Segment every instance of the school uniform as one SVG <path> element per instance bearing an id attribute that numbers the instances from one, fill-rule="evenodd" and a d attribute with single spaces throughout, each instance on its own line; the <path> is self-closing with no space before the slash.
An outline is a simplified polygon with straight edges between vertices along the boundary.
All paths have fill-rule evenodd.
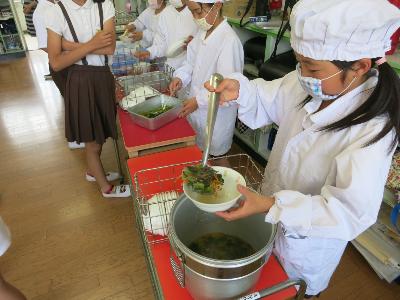
<path id="1" fill-rule="evenodd" d="M 102 145 L 108 137 L 116 138 L 117 134 L 116 127 L 115 82 L 108 64 L 111 60 L 111 56 L 88 54 L 85 58 L 68 67 L 68 73 L 65 86 L 65 125 L 66 137 L 69 142 L 95 142 Z M 51 11 L 47 24 L 47 28 L 69 41 L 84 43 L 89 41 L 103 27 L 100 14 L 102 12 L 103 23 L 114 17 L 115 11 L 112 2 L 107 0 L 100 4 L 102 9 L 99 9 L 99 5 L 91 0 L 87 0 L 85 4 L 80 6 L 71 0 L 61 0 Z M 70 20 L 70 26 L 66 20 Z"/>

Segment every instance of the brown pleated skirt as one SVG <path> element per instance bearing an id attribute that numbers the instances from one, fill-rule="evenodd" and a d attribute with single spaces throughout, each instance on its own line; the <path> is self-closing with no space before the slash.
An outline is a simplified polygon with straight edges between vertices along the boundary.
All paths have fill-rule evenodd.
<path id="1" fill-rule="evenodd" d="M 116 122 L 115 82 L 109 66 L 74 65 L 69 68 L 66 85 L 65 102 L 65 123 L 66 137 L 69 142 L 75 141 L 79 143 L 84 142 L 95 142 L 102 145 L 108 137 L 117 138 Z"/>
<path id="2" fill-rule="evenodd" d="M 51 68 L 50 64 L 49 63 L 49 68 L 50 74 L 52 77 L 52 79 L 55 84 L 59 90 L 62 97 L 65 97 L 65 93 L 66 83 L 67 80 L 69 67 L 66 68 L 60 71 L 56 72 Z"/>

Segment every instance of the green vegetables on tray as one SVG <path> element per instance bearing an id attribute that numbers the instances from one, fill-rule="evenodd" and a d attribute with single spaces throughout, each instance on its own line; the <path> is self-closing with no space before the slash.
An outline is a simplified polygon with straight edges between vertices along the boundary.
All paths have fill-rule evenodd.
<path id="1" fill-rule="evenodd" d="M 169 105 L 163 105 L 154 109 L 144 112 L 138 113 L 141 115 L 147 118 L 154 118 L 160 115 L 165 112 L 166 112 L 172 109 L 175 106 Z"/>
<path id="2" fill-rule="evenodd" d="M 223 176 L 216 171 L 212 168 L 208 166 L 196 165 L 192 166 L 185 167 L 182 173 L 182 177 L 183 181 L 197 193 L 206 194 L 211 194 L 215 193 L 221 189 L 224 183 Z"/>

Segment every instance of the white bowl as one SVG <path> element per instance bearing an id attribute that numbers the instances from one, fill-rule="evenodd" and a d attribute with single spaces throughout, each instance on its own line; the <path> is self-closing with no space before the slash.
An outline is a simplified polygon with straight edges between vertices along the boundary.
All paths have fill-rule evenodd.
<path id="1" fill-rule="evenodd" d="M 196 192 L 184 182 L 183 186 L 183 190 L 186 196 L 200 209 L 207 212 L 212 212 L 225 211 L 233 207 L 237 202 L 241 195 L 237 190 L 237 185 L 240 184 L 246 187 L 246 183 L 244 177 L 240 173 L 233 169 L 225 167 L 216 166 L 212 166 L 212 168 L 222 175 L 224 180 L 224 183 L 221 190 L 216 192 L 215 194 L 209 195 L 208 194 L 204 195 Z"/>

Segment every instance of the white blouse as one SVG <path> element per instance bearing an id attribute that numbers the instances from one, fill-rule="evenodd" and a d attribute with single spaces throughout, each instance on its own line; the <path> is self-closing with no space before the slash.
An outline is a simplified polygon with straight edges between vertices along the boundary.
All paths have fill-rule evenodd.
<path id="1" fill-rule="evenodd" d="M 41 0 L 37 5 L 37 6 L 33 14 L 33 21 L 35 29 L 38 42 L 38 46 L 40 49 L 47 48 L 47 38 L 46 21 L 48 13 L 49 13 L 54 5 L 55 4 L 47 0 Z"/>
<path id="2" fill-rule="evenodd" d="M 80 43 L 89 42 L 96 33 L 101 28 L 98 7 L 98 5 L 91 0 L 87 0 L 84 5 L 80 6 L 71 0 L 61 0 L 65 7 L 73 25 L 78 39 Z M 48 15 L 48 19 L 46 25 L 48 29 L 63 37 L 67 40 L 73 42 L 73 37 L 59 5 L 54 5 Z M 103 23 L 115 16 L 115 10 L 111 0 L 106 0 L 102 3 L 104 19 Z M 105 61 L 104 55 L 90 54 L 86 56 L 89 65 L 98 66 L 105 66 Z M 76 62 L 76 64 L 82 65 L 82 60 Z M 109 56 L 110 63 L 113 56 Z"/>

